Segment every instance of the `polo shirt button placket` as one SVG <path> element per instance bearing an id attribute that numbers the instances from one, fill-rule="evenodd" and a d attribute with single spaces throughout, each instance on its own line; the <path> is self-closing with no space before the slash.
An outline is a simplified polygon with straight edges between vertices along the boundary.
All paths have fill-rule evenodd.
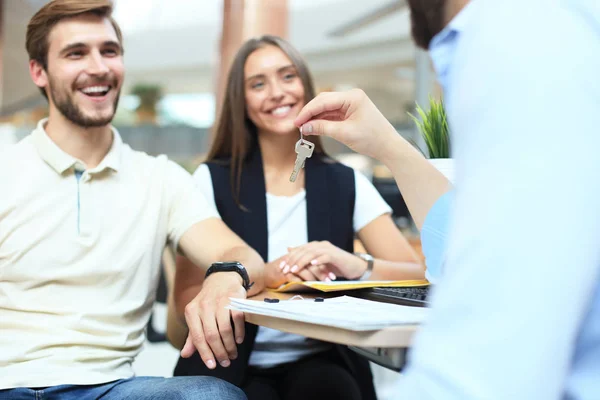
<path id="1" fill-rule="evenodd" d="M 83 165 L 78 162 L 75 166 L 76 173 L 79 175 L 77 187 L 78 215 L 77 214 L 78 232 L 79 238 L 84 238 L 90 235 L 88 222 L 89 212 L 85 212 L 89 209 L 89 187 L 90 175 Z"/>
<path id="2" fill-rule="evenodd" d="M 93 213 L 92 200 L 90 194 L 90 185 L 91 177 L 88 171 L 85 171 L 82 177 L 82 184 L 80 187 L 82 197 L 81 218 L 81 236 L 88 238 L 91 234 L 91 221 L 90 219 Z"/>

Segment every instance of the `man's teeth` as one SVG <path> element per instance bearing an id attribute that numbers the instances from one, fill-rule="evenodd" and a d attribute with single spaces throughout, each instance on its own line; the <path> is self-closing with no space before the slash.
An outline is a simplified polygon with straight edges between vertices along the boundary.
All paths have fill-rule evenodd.
<path id="1" fill-rule="evenodd" d="M 288 112 L 291 108 L 291 106 L 287 105 L 289 106 L 285 106 L 279 107 L 277 108 L 272 111 L 272 114 L 277 116 L 278 115 L 282 115 Z"/>
<path id="2" fill-rule="evenodd" d="M 82 91 L 83 92 L 87 94 L 95 93 L 99 93 L 106 92 L 109 90 L 109 86 L 93 86 L 95 87 L 91 87 L 83 88 Z"/>

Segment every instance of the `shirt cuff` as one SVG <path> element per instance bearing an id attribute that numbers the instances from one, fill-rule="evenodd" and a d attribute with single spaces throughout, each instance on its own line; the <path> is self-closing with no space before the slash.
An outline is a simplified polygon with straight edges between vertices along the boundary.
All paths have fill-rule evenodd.
<path id="1" fill-rule="evenodd" d="M 426 216 L 421 232 L 422 251 L 425 257 L 426 271 L 425 275 L 427 280 L 435 284 L 441 278 L 447 241 L 449 226 L 450 210 L 454 197 L 454 190 L 451 190 L 440 197 L 432 207 Z"/>

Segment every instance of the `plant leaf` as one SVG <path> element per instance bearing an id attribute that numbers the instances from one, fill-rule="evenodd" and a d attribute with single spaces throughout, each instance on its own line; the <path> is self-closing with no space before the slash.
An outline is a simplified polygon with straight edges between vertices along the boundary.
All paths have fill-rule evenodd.
<path id="1" fill-rule="evenodd" d="M 418 117 L 408 112 L 408 114 L 414 122 L 424 140 L 428 150 L 430 158 L 450 158 L 450 143 L 449 126 L 443 101 L 437 102 L 431 95 L 429 98 L 429 110 L 425 111 L 417 102 L 415 110 Z"/>

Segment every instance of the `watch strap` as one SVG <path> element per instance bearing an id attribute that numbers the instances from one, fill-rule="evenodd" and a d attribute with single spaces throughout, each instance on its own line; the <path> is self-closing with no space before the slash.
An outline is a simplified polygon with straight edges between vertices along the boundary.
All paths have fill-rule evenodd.
<path id="1" fill-rule="evenodd" d="M 250 282 L 248 274 L 245 268 L 241 263 L 237 262 L 218 262 L 212 264 L 207 271 L 205 275 L 205 279 L 210 275 L 217 272 L 235 272 L 239 274 L 243 280 L 243 286 L 245 290 L 249 290 L 254 284 L 254 282 Z"/>
<path id="2" fill-rule="evenodd" d="M 360 253 L 355 253 L 356 256 L 362 259 L 367 262 L 367 268 L 365 271 L 357 280 L 363 281 L 368 280 L 372 273 L 374 264 L 374 259 L 370 254 Z"/>

